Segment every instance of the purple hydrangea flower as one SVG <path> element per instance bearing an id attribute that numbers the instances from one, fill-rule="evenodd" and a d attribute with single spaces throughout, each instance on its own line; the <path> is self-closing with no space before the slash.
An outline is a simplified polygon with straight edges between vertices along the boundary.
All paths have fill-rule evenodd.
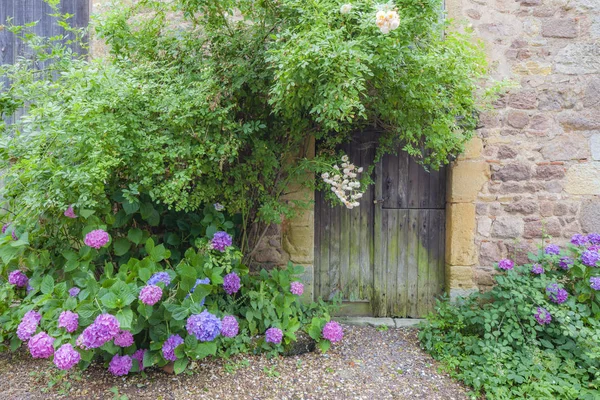
<path id="1" fill-rule="evenodd" d="M 110 314 L 101 314 L 95 319 L 94 323 L 89 326 L 85 329 L 77 340 L 78 345 L 85 349 L 97 348 L 100 347 L 114 338 L 120 332 L 120 325 L 116 317 Z"/>
<path id="2" fill-rule="evenodd" d="M 593 251 L 587 250 L 583 252 L 581 256 L 581 260 L 586 266 L 595 267 L 597 263 L 600 259 L 600 253 Z"/>
<path id="3" fill-rule="evenodd" d="M 175 334 L 170 336 L 163 345 L 162 350 L 163 355 L 166 360 L 172 361 L 176 361 L 177 357 L 174 352 L 176 348 L 180 345 L 184 343 L 184 339 L 179 335 Z"/>
<path id="4" fill-rule="evenodd" d="M 534 274 L 539 275 L 544 273 L 544 269 L 542 265 L 537 263 L 532 265 L 531 272 Z"/>
<path id="5" fill-rule="evenodd" d="M 221 328 L 220 332 L 222 336 L 231 338 L 237 335 L 239 331 L 239 325 L 236 318 L 233 316 L 224 316 L 221 323 Z"/>
<path id="6" fill-rule="evenodd" d="M 170 285 L 171 279 L 167 272 L 159 272 L 152 275 L 152 277 L 148 280 L 147 284 L 150 285 L 157 285 L 157 283 L 162 282 L 166 286 Z"/>
<path id="7" fill-rule="evenodd" d="M 590 277 L 590 287 L 595 290 L 600 290 L 600 276 L 595 276 L 597 277 Z"/>
<path id="8" fill-rule="evenodd" d="M 71 204 L 64 212 L 64 216 L 74 219 L 78 217 L 77 216 L 74 212 L 73 206 Z"/>
<path id="9" fill-rule="evenodd" d="M 49 358 L 54 353 L 54 349 L 53 344 L 55 339 L 51 337 L 45 332 L 40 332 L 34 336 L 29 339 L 28 346 L 31 354 L 33 358 Z"/>
<path id="10" fill-rule="evenodd" d="M 498 268 L 502 269 L 503 270 L 512 270 L 514 267 L 514 263 L 512 260 L 506 259 L 501 259 L 498 264 Z"/>
<path id="11" fill-rule="evenodd" d="M 28 294 L 34 289 L 28 281 L 28 283 L 26 289 L 26 293 Z"/>
<path id="12" fill-rule="evenodd" d="M 144 369 L 143 359 L 145 354 L 147 350 L 145 349 L 137 349 L 131 357 L 133 360 L 137 360 L 139 365 L 139 371 L 143 371 Z"/>
<path id="13" fill-rule="evenodd" d="M 72 287 L 68 292 L 70 296 L 75 297 L 80 293 L 80 289 L 76 287 Z"/>
<path id="14" fill-rule="evenodd" d="M 295 282 L 291 282 L 290 287 L 290 292 L 295 295 L 301 296 L 302 295 L 304 290 L 304 286 L 302 283 L 294 281 Z"/>
<path id="15" fill-rule="evenodd" d="M 143 287 L 140 292 L 139 297 L 140 301 L 143 303 L 151 306 L 157 303 L 161 299 L 162 295 L 162 290 L 159 286 L 153 285 L 149 285 Z"/>
<path id="16" fill-rule="evenodd" d="M 14 285 L 18 287 L 26 287 L 29 281 L 28 277 L 21 271 L 20 270 L 16 270 L 11 272 L 8 276 L 8 283 Z"/>
<path id="17" fill-rule="evenodd" d="M 545 249 L 545 254 L 550 255 L 556 255 L 560 254 L 560 248 L 558 245 L 550 244 Z"/>
<path id="18" fill-rule="evenodd" d="M 592 233 L 588 234 L 587 238 L 590 243 L 594 245 L 600 245 L 600 234 L 596 233 Z"/>
<path id="19" fill-rule="evenodd" d="M 283 337 L 283 333 L 281 329 L 274 327 L 267 329 L 265 333 L 265 341 L 271 343 L 277 344 L 281 343 Z"/>
<path id="20" fill-rule="evenodd" d="M 226 293 L 230 295 L 231 295 L 238 292 L 241 286 L 241 281 L 239 276 L 234 272 L 227 274 L 224 278 L 223 287 Z"/>
<path id="21" fill-rule="evenodd" d="M 232 237 L 224 231 L 220 231 L 215 233 L 211 241 L 211 247 L 216 250 L 223 252 L 229 247 L 232 245 Z"/>
<path id="22" fill-rule="evenodd" d="M 78 326 L 78 320 L 79 316 L 75 313 L 70 311 L 63 311 L 60 315 L 58 321 L 58 327 L 61 328 L 61 327 L 65 328 L 67 332 L 71 333 L 77 330 Z"/>
<path id="23" fill-rule="evenodd" d="M 572 258 L 568 257 L 564 256 L 566 257 L 561 257 L 559 261 L 559 267 L 564 270 L 569 270 L 572 265 L 573 265 L 574 261 Z"/>
<path id="24" fill-rule="evenodd" d="M 550 313 L 544 308 L 538 306 L 536 314 L 534 316 L 537 321 L 540 325 L 544 325 L 548 324 L 552 321 L 552 317 Z"/>
<path id="25" fill-rule="evenodd" d="M 134 341 L 133 334 L 129 331 L 122 331 L 122 330 L 115 336 L 114 340 L 114 344 L 120 347 L 128 347 L 132 345 L 133 345 Z"/>
<path id="26" fill-rule="evenodd" d="M 53 361 L 56 367 L 62 370 L 68 370 L 75 366 L 81 360 L 81 355 L 75 350 L 71 344 L 67 343 L 68 344 L 63 344 L 60 348 L 56 350 Z"/>
<path id="27" fill-rule="evenodd" d="M 577 246 L 581 246 L 585 245 L 588 241 L 588 239 L 586 236 L 579 234 L 574 234 L 571 239 L 571 243 Z"/>
<path id="28" fill-rule="evenodd" d="M 31 310 L 26 313 L 20 323 L 17 329 L 17 335 L 21 341 L 25 341 L 30 339 L 33 335 L 37 329 L 38 325 L 41 320 L 42 316 L 38 312 Z"/>
<path id="29" fill-rule="evenodd" d="M 568 292 L 557 284 L 553 283 L 554 284 L 550 284 L 546 289 L 546 292 L 550 300 L 555 303 L 560 304 L 564 303 L 568 298 Z"/>
<path id="30" fill-rule="evenodd" d="M 97 229 L 90 232 L 85 236 L 84 243 L 88 246 L 97 249 L 99 249 L 108 243 L 110 239 L 109 234 L 105 231 L 101 229 Z"/>
<path id="31" fill-rule="evenodd" d="M 587 250 L 596 252 L 600 251 L 600 245 L 592 245 L 588 247 L 587 246 Z"/>
<path id="32" fill-rule="evenodd" d="M 109 364 L 109 372 L 116 376 L 122 376 L 128 374 L 132 367 L 132 358 L 127 355 L 121 356 L 115 354 Z"/>
<path id="33" fill-rule="evenodd" d="M 206 310 L 205 310 L 198 314 L 193 315 L 188 318 L 186 326 L 187 332 L 191 335 L 193 334 L 200 341 L 211 341 L 215 339 L 220 332 L 221 326 L 221 320 Z"/>
<path id="34" fill-rule="evenodd" d="M 342 340 L 343 336 L 343 329 L 341 325 L 335 321 L 331 321 L 326 323 L 322 331 L 322 336 L 326 339 L 333 343 L 337 342 Z"/>

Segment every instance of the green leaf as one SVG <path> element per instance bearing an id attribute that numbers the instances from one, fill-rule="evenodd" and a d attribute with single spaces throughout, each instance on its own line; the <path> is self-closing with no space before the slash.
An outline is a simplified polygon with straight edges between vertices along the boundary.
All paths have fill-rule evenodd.
<path id="1" fill-rule="evenodd" d="M 107 292 L 105 295 L 100 298 L 101 303 L 106 307 L 110 309 L 114 309 L 118 308 L 121 302 L 116 294 L 112 292 Z"/>
<path id="2" fill-rule="evenodd" d="M 86 319 L 92 319 L 93 315 L 97 312 L 99 312 L 98 308 L 91 302 L 87 301 L 89 302 L 83 303 L 82 303 L 78 306 L 77 311 L 81 318 Z"/>
<path id="3" fill-rule="evenodd" d="M 213 225 L 211 225 L 207 227 L 205 235 L 209 239 L 213 237 L 214 235 L 218 230 L 217 226 Z"/>
<path id="4" fill-rule="evenodd" d="M 131 242 L 126 238 L 117 238 L 113 243 L 114 252 L 117 256 L 121 256 L 127 253 L 131 245 Z"/>
<path id="5" fill-rule="evenodd" d="M 126 308 L 117 312 L 116 317 L 119 322 L 121 330 L 130 330 L 132 326 L 133 320 L 133 313 L 131 309 L 130 308 Z"/>
<path id="6" fill-rule="evenodd" d="M 91 210 L 81 209 L 78 211 L 78 215 L 84 218 L 84 219 L 88 219 L 89 217 L 95 213 L 95 210 Z"/>
<path id="7" fill-rule="evenodd" d="M 188 364 L 189 360 L 186 358 L 180 358 L 176 360 L 174 364 L 174 370 L 175 374 L 179 374 L 183 372 L 186 368 Z"/>
<path id="8" fill-rule="evenodd" d="M 200 342 L 194 352 L 194 355 L 196 359 L 202 359 L 208 356 L 217 354 L 216 353 L 217 347 L 215 342 Z"/>
<path id="9" fill-rule="evenodd" d="M 141 229 L 135 228 L 131 228 L 128 232 L 127 236 L 129 240 L 137 245 L 141 244 L 143 237 L 143 232 Z"/>
<path id="10" fill-rule="evenodd" d="M 52 276 L 50 275 L 46 275 L 43 279 L 41 285 L 41 290 L 43 294 L 49 294 L 53 292 L 54 288 L 54 280 Z"/>
<path id="11" fill-rule="evenodd" d="M 140 203 L 131 203 L 127 201 L 124 201 L 122 204 L 123 208 L 127 215 L 130 215 L 138 211 L 140 207 L 139 204 Z"/>
<path id="12" fill-rule="evenodd" d="M 75 309 L 77 305 L 77 301 L 75 297 L 71 297 L 71 296 L 65 301 L 64 306 L 64 308 L 67 310 L 73 310 Z"/>
<path id="13" fill-rule="evenodd" d="M 145 247 L 145 249 L 147 253 L 147 254 L 151 254 L 151 253 L 155 246 L 154 242 L 151 237 L 146 240 Z"/>
<path id="14" fill-rule="evenodd" d="M 330 341 L 326 340 L 322 340 L 318 342 L 319 349 L 324 353 L 328 351 L 331 345 Z"/>
<path id="15" fill-rule="evenodd" d="M 150 278 L 151 276 L 151 272 L 149 268 L 143 268 L 139 270 L 138 275 L 138 276 L 143 282 L 147 282 Z"/>
<path id="16" fill-rule="evenodd" d="M 166 251 L 165 246 L 161 244 L 153 248 L 149 253 L 153 261 L 158 262 L 162 261 L 165 257 L 166 255 Z"/>

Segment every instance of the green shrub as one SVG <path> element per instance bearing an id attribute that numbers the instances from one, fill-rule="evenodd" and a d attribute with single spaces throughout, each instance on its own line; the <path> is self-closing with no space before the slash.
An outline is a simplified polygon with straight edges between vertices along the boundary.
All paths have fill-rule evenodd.
<path id="1" fill-rule="evenodd" d="M 438 302 L 435 313 L 428 318 L 428 324 L 422 326 L 419 336 L 423 347 L 437 359 L 441 360 L 451 374 L 473 388 L 476 394 L 484 394 L 489 399 L 533 398 L 538 399 L 600 399 L 600 299 L 598 292 L 600 285 L 598 266 L 599 235 L 592 234 L 584 240 L 576 236 L 573 241 L 582 245 L 572 245 L 558 253 L 558 248 L 551 245 L 530 256 L 532 264 L 518 266 L 495 275 L 496 284 L 490 291 L 451 303 L 446 300 Z M 552 300 L 553 295 L 547 288 L 555 284 L 568 292 L 568 300 L 559 304 Z M 510 267 L 511 261 L 502 260 L 498 266 Z M 547 310 L 540 316 L 539 307 Z M 544 319 L 549 313 L 551 322 Z M 539 274 L 540 265 L 544 272 Z"/>

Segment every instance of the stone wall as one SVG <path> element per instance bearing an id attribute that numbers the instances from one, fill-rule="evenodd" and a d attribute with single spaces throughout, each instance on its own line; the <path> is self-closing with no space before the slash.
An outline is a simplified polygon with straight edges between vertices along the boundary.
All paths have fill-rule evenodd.
<path id="1" fill-rule="evenodd" d="M 527 262 L 527 252 L 538 249 L 544 235 L 552 236 L 551 242 L 564 243 L 576 232 L 600 231 L 600 146 L 600 0 L 445 0 L 450 17 L 470 24 L 485 44 L 494 77 L 498 79 L 509 78 L 520 84 L 495 104 L 495 110 L 483 116 L 482 127 L 464 157 L 453 165 L 448 201 L 447 280 L 451 294 L 459 294 L 492 285 L 493 264 L 503 257 L 515 258 L 519 262 Z"/>

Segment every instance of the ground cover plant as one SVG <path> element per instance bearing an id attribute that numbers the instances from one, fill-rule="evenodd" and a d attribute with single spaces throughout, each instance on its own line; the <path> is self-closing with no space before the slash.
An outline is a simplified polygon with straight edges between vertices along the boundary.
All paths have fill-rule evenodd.
<path id="1" fill-rule="evenodd" d="M 510 259 L 501 260 L 497 265 L 499 272 L 495 278 L 496 284 L 490 291 L 451 303 L 446 300 L 438 302 L 435 314 L 429 317 L 429 323 L 423 326 L 419 336 L 424 348 L 443 363 L 451 374 L 472 387 L 477 394 L 483 394 L 490 399 L 530 398 L 535 399 L 596 399 L 600 397 L 600 296 L 600 252 L 600 235 L 593 233 L 588 235 L 574 235 L 569 246 L 562 248 L 551 243 L 530 256 L 531 264 L 517 265 Z"/>

